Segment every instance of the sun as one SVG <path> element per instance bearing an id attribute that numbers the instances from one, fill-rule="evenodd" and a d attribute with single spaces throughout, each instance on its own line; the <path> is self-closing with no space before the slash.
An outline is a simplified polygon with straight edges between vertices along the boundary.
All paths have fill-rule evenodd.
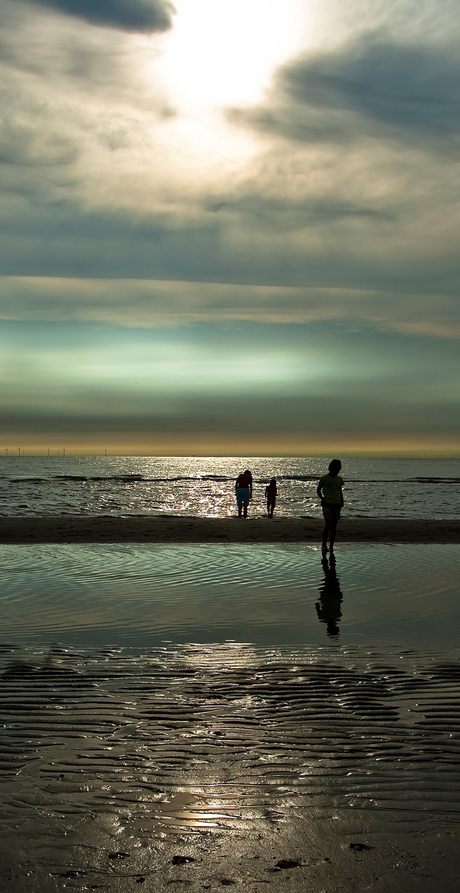
<path id="1" fill-rule="evenodd" d="M 270 81 L 275 68 L 299 50 L 299 38 L 305 31 L 305 3 L 296 0 L 230 0 L 175 0 L 176 14 L 172 31 L 164 37 L 164 51 L 161 65 L 165 79 L 175 98 L 183 107 L 249 105 L 260 100 Z"/>

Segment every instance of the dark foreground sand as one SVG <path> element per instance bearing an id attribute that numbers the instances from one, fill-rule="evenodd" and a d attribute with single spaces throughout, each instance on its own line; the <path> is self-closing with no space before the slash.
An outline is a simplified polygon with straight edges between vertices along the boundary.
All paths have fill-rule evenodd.
<path id="1" fill-rule="evenodd" d="M 29 542 L 58 543 L 103 541 L 108 542 L 244 542 L 249 543 L 266 542 L 299 542 L 316 543 L 321 540 L 322 519 L 304 517 L 296 519 L 259 517 L 242 520 L 234 516 L 227 518 L 205 518 L 162 515 L 143 517 L 122 517 L 12 518 L 0 518 L 0 543 L 25 543 Z M 420 543 L 460 543 L 460 520 L 382 520 L 374 519 L 350 520 L 343 518 L 339 523 L 337 542 Z"/>
<path id="2" fill-rule="evenodd" d="M 317 649 L 303 653 L 227 645 L 158 649 L 140 657 L 114 648 L 85 654 L 52 648 L 34 652 L 0 649 L 0 798 L 0 890 L 15 893 L 101 890 L 110 893 L 222 890 L 226 886 L 254 893 L 261 891 L 308 893 L 456 893 L 458 889 L 460 746 L 460 662 L 443 654 L 395 653 L 365 649 Z"/>

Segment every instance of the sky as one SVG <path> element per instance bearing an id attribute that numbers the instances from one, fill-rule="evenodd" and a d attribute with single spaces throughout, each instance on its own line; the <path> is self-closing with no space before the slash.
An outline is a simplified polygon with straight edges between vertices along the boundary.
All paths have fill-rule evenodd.
<path id="1" fill-rule="evenodd" d="M 459 0 L 177 0 L 21 0 L 0 0 L 0 335 L 2 451 L 175 455 L 277 455 L 354 454 L 460 455 L 459 341 L 460 337 L 460 111 Z"/>

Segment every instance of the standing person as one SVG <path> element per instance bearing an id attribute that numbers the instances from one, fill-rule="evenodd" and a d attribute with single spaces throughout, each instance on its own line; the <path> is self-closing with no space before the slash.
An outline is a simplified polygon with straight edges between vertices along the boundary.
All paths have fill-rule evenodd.
<path id="1" fill-rule="evenodd" d="M 322 541 L 322 551 L 324 555 L 328 552 L 327 544 L 328 536 L 330 542 L 329 551 L 333 554 L 337 523 L 340 517 L 341 509 L 344 503 L 342 489 L 344 481 L 339 475 L 341 468 L 341 460 L 335 459 L 329 463 L 329 473 L 323 476 L 319 481 L 317 489 L 317 494 L 321 500 L 323 515 L 325 520 L 325 524 Z"/>
<path id="2" fill-rule="evenodd" d="M 267 502 L 267 513 L 269 518 L 273 518 L 273 514 L 276 503 L 277 489 L 277 484 L 276 479 L 272 478 L 269 485 L 265 488 L 265 495 Z"/>
<path id="3" fill-rule="evenodd" d="M 252 496 L 252 486 L 253 482 L 252 475 L 250 470 L 246 470 L 237 477 L 235 484 L 235 491 L 238 508 L 238 517 L 241 517 L 244 509 L 244 518 L 247 518 L 247 512 L 249 501 Z"/>

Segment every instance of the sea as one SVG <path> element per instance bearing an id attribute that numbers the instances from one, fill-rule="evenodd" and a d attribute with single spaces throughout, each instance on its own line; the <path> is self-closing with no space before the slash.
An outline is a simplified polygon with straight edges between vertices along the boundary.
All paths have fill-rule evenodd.
<path id="1" fill-rule="evenodd" d="M 320 508 L 316 492 L 318 478 L 327 472 L 327 461 L 320 457 L 225 457 L 52 456 L 42 457 L 7 455 L 0 457 L 0 517 L 96 516 L 101 515 L 138 516 L 163 515 L 223 518 L 235 514 L 234 482 L 239 473 L 248 467 L 252 472 L 255 484 L 249 513 L 255 517 L 265 513 L 264 490 L 271 477 L 276 477 L 279 492 L 275 514 L 284 517 L 320 517 Z M 345 517 L 353 518 L 455 519 L 460 515 L 460 458 L 347 458 L 343 463 Z"/>

